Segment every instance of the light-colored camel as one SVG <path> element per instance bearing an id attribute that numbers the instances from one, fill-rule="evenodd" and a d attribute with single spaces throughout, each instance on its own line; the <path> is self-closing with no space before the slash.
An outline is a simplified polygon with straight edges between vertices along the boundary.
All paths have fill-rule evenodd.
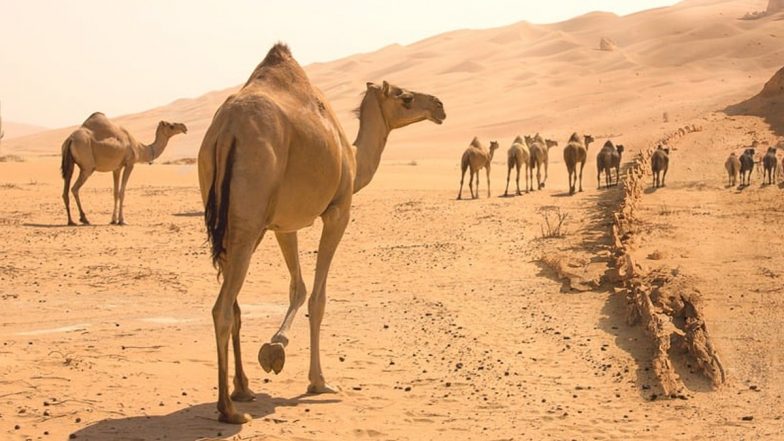
<path id="1" fill-rule="evenodd" d="M 604 145 L 597 155 L 596 161 L 597 171 L 597 187 L 601 189 L 601 173 L 605 172 L 605 180 L 606 188 L 609 188 L 612 184 L 612 170 L 615 169 L 615 185 L 617 185 L 619 181 L 619 176 L 621 159 L 624 149 L 624 145 L 614 145 L 609 139 Z"/>
<path id="2" fill-rule="evenodd" d="M 777 151 L 776 147 L 769 147 L 766 154 L 763 158 L 764 174 L 763 179 L 763 184 L 773 185 L 777 183 L 777 175 L 778 159 L 776 155 Z"/>
<path id="3" fill-rule="evenodd" d="M 756 153 L 754 148 L 746 148 L 739 158 L 740 162 L 740 178 L 741 182 L 740 186 L 750 186 L 750 179 L 754 169 L 755 161 L 755 153 Z"/>
<path id="4" fill-rule="evenodd" d="M 218 408 L 220 421 L 237 424 L 250 421 L 250 415 L 237 412 L 232 400 L 247 401 L 255 399 L 242 366 L 240 350 L 240 310 L 237 297 L 244 281 L 253 253 L 267 231 L 274 232 L 291 276 L 289 308 L 278 331 L 259 350 L 259 362 L 265 371 L 280 372 L 284 365 L 289 330 L 296 313 L 306 300 L 306 288 L 302 278 L 298 255 L 297 231 L 312 225 L 319 216 L 323 224 L 312 291 L 308 304 L 310 331 L 309 393 L 335 392 L 325 381 L 320 361 L 320 329 L 325 309 L 327 276 L 335 252 L 350 218 L 352 195 L 367 185 L 377 170 L 390 131 L 426 119 L 441 125 L 446 116 L 442 103 L 436 97 L 407 90 L 384 82 L 380 85 L 369 82 L 358 112 L 359 132 L 353 144 L 349 143 L 334 112 L 321 91 L 313 86 L 286 46 L 278 43 L 268 53 L 239 92 L 229 97 L 217 111 L 203 139 L 198 158 L 200 188 L 205 210 L 205 220 L 214 263 L 224 278 L 212 311 L 218 354 Z M 228 357 L 229 338 L 233 344 L 235 366 L 234 391 L 229 396 Z"/>
<path id="5" fill-rule="evenodd" d="M 664 147 L 660 144 L 652 155 L 651 158 L 651 166 L 653 174 L 653 188 L 665 187 L 665 180 L 669 164 L 669 155 L 670 151 L 669 147 Z"/>
<path id="6" fill-rule="evenodd" d="M 507 157 L 508 171 L 504 196 L 508 196 L 508 190 L 512 168 L 516 168 L 516 195 L 522 195 L 519 185 L 520 181 L 520 169 L 522 168 L 525 175 L 526 185 L 525 183 L 526 192 L 530 191 L 530 183 L 531 176 L 529 164 L 530 162 L 530 148 L 526 140 L 517 135 L 508 151 Z"/>
<path id="7" fill-rule="evenodd" d="M 532 175 L 534 166 L 537 172 L 537 189 L 544 189 L 548 175 L 549 157 L 549 149 L 558 145 L 558 142 L 548 139 L 544 139 L 538 132 L 534 137 L 525 136 L 526 140 L 529 144 L 530 148 L 530 160 L 529 167 L 531 170 Z M 541 177 L 541 171 L 544 167 L 544 181 Z"/>
<path id="8" fill-rule="evenodd" d="M 729 155 L 729 156 L 725 162 L 725 168 L 728 174 L 728 186 L 734 186 L 737 184 L 737 180 L 741 165 L 740 161 L 734 152 Z"/>
<path id="9" fill-rule="evenodd" d="M 114 185 L 114 206 L 111 224 L 124 225 L 123 205 L 128 180 L 135 164 L 143 162 L 150 163 L 162 154 L 172 136 L 182 133 L 187 133 L 187 127 L 181 123 L 158 122 L 154 143 L 147 145 L 138 142 L 128 131 L 112 122 L 102 113 L 96 112 L 86 119 L 79 129 L 75 130 L 63 143 L 62 150 L 61 169 L 64 185 L 62 197 L 64 201 L 69 225 L 76 225 L 71 216 L 68 190 L 73 173 L 75 164 L 79 167 L 80 173 L 71 190 L 78 206 L 81 224 L 89 224 L 81 203 L 79 193 L 80 189 L 93 172 L 112 172 Z"/>
<path id="10" fill-rule="evenodd" d="M 471 192 L 472 199 L 479 198 L 479 172 L 482 168 L 486 168 L 487 182 L 487 193 L 489 198 L 491 194 L 490 185 L 490 179 L 491 165 L 495 150 L 499 149 L 499 145 L 497 141 L 491 141 L 489 150 L 483 146 L 476 136 L 474 137 L 469 146 L 464 152 L 461 158 L 461 180 L 459 193 L 457 199 L 462 199 L 462 192 L 466 170 L 470 168 L 470 173 L 469 188 Z M 475 193 L 473 187 L 474 181 L 475 176 L 476 188 Z"/>
<path id="11" fill-rule="evenodd" d="M 578 178 L 577 173 L 576 166 L 578 162 L 580 163 L 579 180 L 579 191 L 582 192 L 582 175 L 585 163 L 587 159 L 587 153 L 589 145 L 595 140 L 591 135 L 580 136 L 576 132 L 571 135 L 567 144 L 564 148 L 563 154 L 568 173 L 569 185 L 569 194 L 572 195 L 575 193 Z"/>

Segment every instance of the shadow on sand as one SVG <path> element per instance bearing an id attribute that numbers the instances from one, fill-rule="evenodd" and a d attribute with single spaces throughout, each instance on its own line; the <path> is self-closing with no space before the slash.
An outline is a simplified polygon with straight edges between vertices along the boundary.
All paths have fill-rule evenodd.
<path id="1" fill-rule="evenodd" d="M 137 416 L 102 420 L 71 434 L 74 440 L 148 440 L 191 441 L 201 439 L 230 439 L 242 430 L 243 426 L 219 423 L 215 402 L 197 404 L 166 415 L 146 416 Z M 258 394 L 256 401 L 249 403 L 235 403 L 238 411 L 251 414 L 255 420 L 262 419 L 274 413 L 277 407 L 295 407 L 299 405 L 314 405 L 338 403 L 340 399 L 308 395 L 302 395 L 291 398 L 273 398 L 265 394 Z"/>

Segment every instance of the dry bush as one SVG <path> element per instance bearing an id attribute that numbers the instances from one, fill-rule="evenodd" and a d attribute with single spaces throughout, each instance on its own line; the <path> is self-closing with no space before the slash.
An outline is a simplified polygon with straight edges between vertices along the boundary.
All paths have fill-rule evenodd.
<path id="1" fill-rule="evenodd" d="M 540 226 L 541 236 L 542 239 L 555 238 L 562 238 L 566 235 L 564 224 L 568 218 L 568 214 L 561 211 L 560 207 L 543 207 L 539 210 L 539 214 L 542 216 L 543 222 Z"/>

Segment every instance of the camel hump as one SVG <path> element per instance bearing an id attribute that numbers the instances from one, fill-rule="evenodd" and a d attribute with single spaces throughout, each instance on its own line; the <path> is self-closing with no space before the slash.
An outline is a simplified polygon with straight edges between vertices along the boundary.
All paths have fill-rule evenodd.
<path id="1" fill-rule="evenodd" d="M 260 81 L 270 84 L 277 84 L 280 88 L 284 88 L 288 90 L 295 89 L 301 89 L 310 90 L 309 82 L 306 73 L 294 58 L 288 46 L 282 43 L 277 43 L 270 49 L 265 57 L 260 64 L 256 67 L 246 83 L 245 87 L 256 81 Z"/>
<path id="2" fill-rule="evenodd" d="M 294 61 L 292 54 L 288 46 L 284 43 L 278 42 L 270 49 L 261 64 L 265 66 L 270 66 L 282 63 L 290 60 Z"/>
<path id="3" fill-rule="evenodd" d="M 478 137 L 475 136 L 472 140 L 470 144 L 470 146 L 477 147 L 481 147 L 480 140 L 479 142 Z"/>
<path id="4" fill-rule="evenodd" d="M 522 144 L 523 142 L 523 138 L 521 136 L 517 136 L 514 140 L 513 143 L 518 144 Z"/>
<path id="5" fill-rule="evenodd" d="M 576 132 L 573 132 L 569 139 L 569 142 L 576 142 L 581 143 L 580 135 Z"/>

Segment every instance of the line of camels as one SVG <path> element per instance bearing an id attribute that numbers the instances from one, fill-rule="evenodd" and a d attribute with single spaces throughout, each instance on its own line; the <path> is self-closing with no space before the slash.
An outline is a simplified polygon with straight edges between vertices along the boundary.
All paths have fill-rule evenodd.
<path id="1" fill-rule="evenodd" d="M 506 188 L 503 196 L 509 196 L 509 187 L 512 170 L 516 169 L 516 188 L 515 195 L 521 195 L 520 182 L 520 172 L 522 168 L 525 175 L 525 192 L 544 189 L 548 175 L 549 149 L 558 145 L 557 141 L 545 139 L 538 133 L 532 136 L 517 136 L 507 151 L 507 169 Z M 485 168 L 487 179 L 487 196 L 491 197 L 490 180 L 491 166 L 495 151 L 500 147 L 497 141 L 491 141 L 488 149 L 475 136 L 461 158 L 461 180 L 457 200 L 462 199 L 466 171 L 470 169 L 469 188 L 472 200 L 479 197 L 479 172 Z M 590 135 L 580 135 L 575 132 L 570 137 L 563 151 L 564 161 L 567 168 L 569 184 L 569 194 L 573 195 L 576 191 L 582 192 L 582 176 L 587 157 L 589 145 L 596 140 Z M 601 189 L 601 174 L 605 174 L 605 187 L 617 185 L 619 181 L 621 161 L 624 145 L 616 145 L 608 139 L 597 155 L 597 186 Z M 533 174 L 536 168 L 536 186 L 534 186 Z M 616 170 L 613 183 L 612 170 Z M 544 169 L 544 178 L 541 176 Z"/>
<path id="2" fill-rule="evenodd" d="M 777 155 L 778 150 L 784 148 L 781 142 L 776 146 L 769 146 L 766 152 L 761 158 L 757 158 L 756 154 L 756 150 L 760 145 L 759 141 L 754 140 L 749 148 L 745 148 L 739 157 L 734 151 L 729 156 L 725 162 L 725 166 L 728 176 L 728 186 L 733 187 L 737 185 L 738 176 L 740 179 L 740 187 L 746 187 L 750 185 L 751 177 L 756 165 L 758 171 L 762 170 L 762 185 L 772 185 L 777 184 L 779 172 L 784 171 L 784 158 L 779 169 L 779 161 Z"/>

